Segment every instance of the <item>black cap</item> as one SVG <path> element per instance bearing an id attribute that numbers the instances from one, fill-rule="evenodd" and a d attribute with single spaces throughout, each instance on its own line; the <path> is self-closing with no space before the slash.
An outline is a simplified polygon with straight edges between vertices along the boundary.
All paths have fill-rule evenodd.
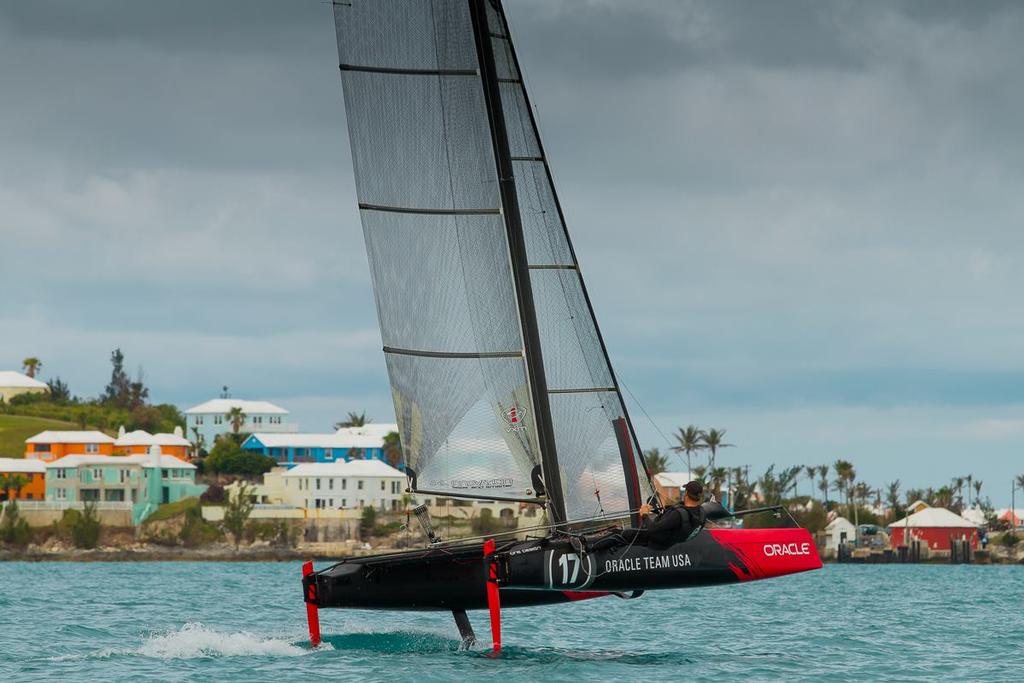
<path id="1" fill-rule="evenodd" d="M 685 492 L 691 499 L 702 500 L 703 497 L 704 487 L 700 481 L 694 480 L 687 483 L 684 488 Z"/>

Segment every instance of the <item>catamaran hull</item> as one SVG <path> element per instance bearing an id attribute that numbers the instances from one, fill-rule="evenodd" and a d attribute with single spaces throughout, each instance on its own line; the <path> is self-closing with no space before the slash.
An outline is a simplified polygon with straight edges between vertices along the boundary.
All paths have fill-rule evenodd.
<path id="1" fill-rule="evenodd" d="M 661 548 L 633 543 L 594 552 L 574 546 L 567 539 L 544 539 L 503 543 L 486 563 L 480 545 L 463 545 L 347 560 L 305 578 L 307 600 L 320 607 L 404 610 L 466 610 L 487 608 L 487 574 L 493 563 L 500 588 L 502 608 L 560 603 L 613 594 L 626 597 L 640 591 L 692 587 L 757 580 L 821 568 L 821 561 L 809 533 L 804 528 L 751 530 L 704 530 L 688 541 Z"/>

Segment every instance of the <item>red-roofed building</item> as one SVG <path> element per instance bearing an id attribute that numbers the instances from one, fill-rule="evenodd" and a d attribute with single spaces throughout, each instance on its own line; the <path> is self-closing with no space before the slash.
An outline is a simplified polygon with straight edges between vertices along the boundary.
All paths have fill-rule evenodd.
<path id="1" fill-rule="evenodd" d="M 944 508 L 927 507 L 909 516 L 894 522 L 888 526 L 892 547 L 896 548 L 907 545 L 904 539 L 909 534 L 909 539 L 923 541 L 930 550 L 947 551 L 951 550 L 951 540 L 969 540 L 973 550 L 977 550 L 979 543 L 979 534 L 976 526 L 958 515 Z"/>

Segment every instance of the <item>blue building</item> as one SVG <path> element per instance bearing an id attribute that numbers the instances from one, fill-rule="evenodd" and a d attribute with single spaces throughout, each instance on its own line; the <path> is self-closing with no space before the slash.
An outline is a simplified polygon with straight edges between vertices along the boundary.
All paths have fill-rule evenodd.
<path id="1" fill-rule="evenodd" d="M 354 459 L 386 461 L 384 450 L 384 438 L 386 434 L 397 431 L 397 424 L 371 424 L 361 427 L 340 428 L 337 432 L 324 434 L 308 433 L 253 433 L 242 444 L 242 449 L 271 457 L 281 465 L 290 467 L 303 463 L 327 463 L 340 461 L 347 462 Z"/>

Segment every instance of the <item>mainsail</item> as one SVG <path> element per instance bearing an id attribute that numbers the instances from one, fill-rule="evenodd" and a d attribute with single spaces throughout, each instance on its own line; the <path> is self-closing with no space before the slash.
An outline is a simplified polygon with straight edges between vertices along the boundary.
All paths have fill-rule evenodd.
<path id="1" fill-rule="evenodd" d="M 555 192 L 501 5 L 493 0 L 352 0 L 333 2 L 341 70 L 360 209 L 403 451 L 416 490 L 486 499 L 536 500 L 544 492 L 536 474 L 541 471 L 553 518 L 564 520 L 620 515 L 651 495 L 652 489 L 588 299 Z"/>

